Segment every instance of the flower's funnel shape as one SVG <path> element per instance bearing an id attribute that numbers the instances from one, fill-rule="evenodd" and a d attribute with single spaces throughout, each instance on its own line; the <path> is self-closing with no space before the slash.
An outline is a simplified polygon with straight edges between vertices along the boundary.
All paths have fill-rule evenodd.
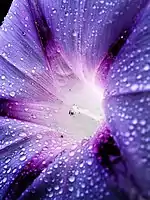
<path id="1" fill-rule="evenodd" d="M 148 147 L 141 147 L 141 151 L 134 153 L 130 147 L 135 142 L 139 148 L 143 140 L 139 126 L 137 126 L 136 138 L 126 137 L 128 144 L 124 149 L 124 136 L 121 130 L 126 134 L 132 119 L 129 114 L 125 115 L 125 120 L 120 122 L 121 117 L 118 105 L 123 101 L 121 109 L 134 115 L 134 111 L 129 107 L 125 110 L 126 104 L 123 98 L 132 101 L 136 96 L 128 96 L 129 90 L 124 88 L 127 65 L 135 66 L 134 63 L 138 61 L 139 67 L 132 68 L 129 73 L 129 85 L 135 94 L 135 88 L 140 88 L 138 95 L 143 95 L 143 91 L 149 91 L 147 82 L 148 66 L 148 55 L 135 58 L 138 53 L 144 52 L 149 41 L 147 33 L 149 26 L 145 20 L 147 15 L 138 15 L 138 13 L 148 13 L 147 0 L 137 0 L 133 1 L 127 0 L 118 1 L 114 0 L 82 0 L 14 0 L 8 14 L 5 19 L 0 31 L 0 126 L 1 130 L 0 139 L 0 198 L 5 199 L 50 199 L 54 200 L 75 199 L 85 200 L 102 199 L 108 200 L 127 199 L 132 190 L 123 183 L 128 180 L 131 186 L 135 186 L 129 177 L 122 176 L 124 180 L 120 180 L 118 168 L 125 162 L 128 170 L 136 181 L 136 195 L 143 195 L 148 196 L 149 182 L 146 178 L 148 171 L 149 161 L 144 162 L 143 158 L 147 160 Z M 122 151 L 122 156 L 104 122 L 106 118 L 114 137 Z M 133 76 L 140 76 L 141 64 L 147 71 L 143 78 L 138 77 L 139 82 L 132 84 L 137 79 Z M 137 113 L 148 112 L 147 98 L 143 100 L 143 110 Z M 102 105 L 103 93 L 106 88 L 108 93 L 104 101 L 106 116 Z M 148 118 L 142 123 L 144 127 L 148 134 Z M 131 160 L 143 162 L 140 166 L 132 164 Z M 126 52 L 135 52 L 131 54 L 132 62 L 125 60 L 130 57 Z M 139 21 L 135 30 L 133 28 L 139 16 Z M 139 103 L 136 103 L 136 112 L 140 108 Z M 140 177 L 144 182 L 143 186 L 139 183 Z M 145 173 L 141 173 L 144 167 L 147 169 Z M 142 42 L 138 38 L 141 33 Z M 129 136 L 133 132 L 129 129 Z M 138 87 L 137 84 L 146 85 Z M 135 36 L 137 40 L 133 43 Z M 143 119 L 142 113 L 139 117 Z M 89 139 L 83 141 L 85 137 Z M 114 114 L 118 113 L 118 117 Z"/>

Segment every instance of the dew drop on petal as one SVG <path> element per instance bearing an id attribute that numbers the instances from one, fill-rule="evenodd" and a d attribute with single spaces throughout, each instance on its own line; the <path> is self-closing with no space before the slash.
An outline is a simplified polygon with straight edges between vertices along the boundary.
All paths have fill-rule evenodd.
<path id="1" fill-rule="evenodd" d="M 26 155 L 22 155 L 21 157 L 20 155 L 20 161 L 24 161 L 26 159 Z"/>
<path id="2" fill-rule="evenodd" d="M 55 164 L 54 167 L 56 170 L 58 168 L 58 164 Z"/>
<path id="3" fill-rule="evenodd" d="M 135 126 L 136 125 L 138 121 L 137 119 L 133 119 L 132 122 Z"/>
<path id="4" fill-rule="evenodd" d="M 150 65 L 148 64 L 147 63 L 144 67 L 144 71 L 146 71 L 150 70 Z"/>
<path id="5" fill-rule="evenodd" d="M 77 32 L 74 31 L 73 34 L 74 38 L 75 37 L 77 36 Z"/>
<path id="6" fill-rule="evenodd" d="M 133 91 L 137 91 L 138 87 L 139 87 L 138 84 L 133 84 L 131 87 L 132 92 Z"/>
<path id="7" fill-rule="evenodd" d="M 5 75 L 2 75 L 1 78 L 3 80 L 5 80 L 6 76 L 5 78 Z"/>
<path id="8" fill-rule="evenodd" d="M 69 157 L 70 155 L 71 157 L 74 156 L 75 152 L 74 154 L 74 151 L 72 151 L 69 153 Z"/>
<path id="9" fill-rule="evenodd" d="M 69 181 L 73 183 L 75 180 L 75 176 L 70 176 L 69 179 Z"/>
<path id="10" fill-rule="evenodd" d="M 67 189 L 71 192 L 73 192 L 74 189 L 73 186 L 71 186 Z"/>
<path id="11" fill-rule="evenodd" d="M 59 194 L 62 194 L 63 193 L 63 189 L 62 188 L 59 190 Z"/>
<path id="12" fill-rule="evenodd" d="M 141 124 L 142 126 L 146 125 L 146 121 L 144 120 L 140 120 L 139 124 L 140 122 L 140 126 Z"/>
<path id="13" fill-rule="evenodd" d="M 85 162 L 90 166 L 93 164 L 93 160 L 94 159 L 90 158 Z"/>
<path id="14" fill-rule="evenodd" d="M 10 96 L 13 97 L 15 96 L 15 92 L 13 90 L 11 93 L 10 91 Z"/>
<path id="15" fill-rule="evenodd" d="M 56 191 L 59 190 L 59 186 L 57 184 L 54 188 Z"/>
<path id="16" fill-rule="evenodd" d="M 11 172 L 11 168 L 10 168 L 7 170 L 7 174 L 9 174 Z"/>
<path id="17" fill-rule="evenodd" d="M 6 164 L 10 162 L 11 159 L 9 158 L 8 159 L 7 158 L 5 162 Z"/>
<path id="18" fill-rule="evenodd" d="M 4 183 L 6 183 L 7 179 L 7 177 L 4 177 L 2 181 Z"/>
<path id="19" fill-rule="evenodd" d="M 17 171 L 17 169 L 15 167 L 12 172 L 14 175 Z"/>
<path id="20" fill-rule="evenodd" d="M 25 20 L 28 21 L 29 17 L 27 17 L 29 16 L 25 17 Z"/>
<path id="21" fill-rule="evenodd" d="M 49 197 L 53 197 L 53 193 L 51 192 L 49 195 Z"/>
<path id="22" fill-rule="evenodd" d="M 81 186 L 83 188 L 87 187 L 86 186 L 85 183 L 82 183 Z"/>

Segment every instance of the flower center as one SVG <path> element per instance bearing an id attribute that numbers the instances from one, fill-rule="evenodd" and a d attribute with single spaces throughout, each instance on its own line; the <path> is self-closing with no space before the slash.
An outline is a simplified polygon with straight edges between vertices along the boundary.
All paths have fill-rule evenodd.
<path id="1" fill-rule="evenodd" d="M 100 121 L 100 117 L 98 114 L 97 116 L 92 113 L 87 109 L 85 109 L 81 108 L 76 105 L 73 105 L 71 109 L 70 108 L 69 113 L 71 116 L 75 115 L 79 115 L 77 114 L 81 115 L 85 115 L 85 117 L 88 117 L 98 122 Z"/>
<path id="2" fill-rule="evenodd" d="M 64 100 L 63 98 L 64 106 L 63 104 L 62 110 L 63 116 L 60 116 L 61 120 L 61 124 L 65 129 L 68 132 L 77 140 L 83 139 L 93 135 L 96 131 L 102 122 L 104 118 L 103 110 L 102 106 L 103 90 L 99 88 L 98 88 L 93 84 L 77 82 L 74 86 L 73 88 L 69 89 L 66 93 Z"/>

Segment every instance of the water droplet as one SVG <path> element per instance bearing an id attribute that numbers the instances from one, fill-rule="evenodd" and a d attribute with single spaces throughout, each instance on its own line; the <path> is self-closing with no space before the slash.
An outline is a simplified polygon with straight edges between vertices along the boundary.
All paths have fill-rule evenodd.
<path id="1" fill-rule="evenodd" d="M 27 112 L 29 109 L 27 108 L 23 109 Z"/>
<path id="2" fill-rule="evenodd" d="M 137 119 L 133 119 L 132 122 L 135 126 L 136 125 L 138 121 Z"/>
<path id="3" fill-rule="evenodd" d="M 20 155 L 20 161 L 24 161 L 26 159 L 26 155 L 22 155 L 21 157 Z"/>
<path id="4" fill-rule="evenodd" d="M 13 90 L 11 93 L 10 91 L 10 96 L 13 97 L 15 96 L 15 92 Z"/>
<path id="5" fill-rule="evenodd" d="M 93 160 L 94 159 L 90 158 L 85 162 L 90 166 L 91 166 L 93 162 Z"/>
<path id="6" fill-rule="evenodd" d="M 138 84 L 133 84 L 131 87 L 132 92 L 133 91 L 136 91 L 138 88 L 139 87 Z"/>
<path id="7" fill-rule="evenodd" d="M 86 184 L 85 186 L 85 183 L 82 183 L 81 186 L 83 188 L 85 188 Z"/>
<path id="8" fill-rule="evenodd" d="M 57 12 L 55 8 L 53 11 L 54 14 Z"/>
<path id="9" fill-rule="evenodd" d="M 150 65 L 148 64 L 147 63 L 144 67 L 144 71 L 146 71 L 150 70 Z"/>
<path id="10" fill-rule="evenodd" d="M 51 192 L 49 195 L 49 197 L 53 197 L 53 193 Z"/>
<path id="11" fill-rule="evenodd" d="M 139 122 L 142 126 L 146 125 L 146 121 L 144 120 L 140 120 L 140 122 Z"/>
<path id="12" fill-rule="evenodd" d="M 55 164 L 54 167 L 56 170 L 58 168 L 58 164 Z"/>
<path id="13" fill-rule="evenodd" d="M 31 72 L 34 74 L 35 72 L 34 68 Z"/>
<path id="14" fill-rule="evenodd" d="M 6 183 L 7 179 L 7 177 L 4 177 L 2 181 L 4 183 Z"/>
<path id="15" fill-rule="evenodd" d="M 73 192 L 74 188 L 71 186 L 67 189 L 71 192 Z"/>
<path id="16" fill-rule="evenodd" d="M 75 176 L 71 176 L 70 175 L 69 180 L 71 183 L 75 181 Z"/>
<path id="17" fill-rule="evenodd" d="M 5 162 L 6 164 L 10 162 L 11 159 L 9 158 L 8 159 L 7 158 Z"/>
<path id="18" fill-rule="evenodd" d="M 59 190 L 59 194 L 62 194 L 63 193 L 63 189 L 62 188 Z"/>
<path id="19" fill-rule="evenodd" d="M 77 169 L 75 172 L 76 177 L 79 173 L 79 171 Z"/>
<path id="20" fill-rule="evenodd" d="M 55 190 L 59 190 L 59 186 L 57 184 L 54 188 Z"/>
<path id="21" fill-rule="evenodd" d="M 67 12 L 66 11 L 65 16 L 69 16 L 69 13 Z"/>
<path id="22" fill-rule="evenodd" d="M 138 74 L 136 78 L 138 79 L 141 79 L 142 77 L 142 75 L 140 74 L 139 75 Z"/>
<path id="23" fill-rule="evenodd" d="M 11 168 L 10 168 L 7 170 L 7 174 L 9 174 L 11 172 Z"/>
<path id="24" fill-rule="evenodd" d="M 25 17 L 25 20 L 28 21 L 29 17 L 27 17 L 29 16 Z"/>
<path id="25" fill-rule="evenodd" d="M 77 32 L 74 31 L 72 35 L 75 37 L 77 36 Z"/>
<path id="26" fill-rule="evenodd" d="M 130 135 L 130 133 L 129 132 L 125 132 L 124 135 L 125 137 L 129 137 Z"/>
<path id="27" fill-rule="evenodd" d="M 5 80 L 6 76 L 5 78 L 5 75 L 2 75 L 1 78 L 3 80 Z"/>
<path id="28" fill-rule="evenodd" d="M 17 171 L 17 169 L 15 167 L 12 172 L 14 175 Z"/>
<path id="29" fill-rule="evenodd" d="M 8 167 L 8 165 L 6 165 L 5 164 L 4 169 L 7 169 Z"/>
<path id="30" fill-rule="evenodd" d="M 82 163 L 78 166 L 81 168 L 82 168 L 84 164 Z"/>
<path id="31" fill-rule="evenodd" d="M 69 153 L 69 157 L 70 155 L 71 157 L 74 156 L 75 152 L 74 154 L 74 151 L 72 151 Z"/>

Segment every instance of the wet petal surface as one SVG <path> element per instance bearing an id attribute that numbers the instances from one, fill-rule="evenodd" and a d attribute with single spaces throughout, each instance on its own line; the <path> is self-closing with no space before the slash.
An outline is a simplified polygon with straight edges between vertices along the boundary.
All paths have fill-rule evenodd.
<path id="1" fill-rule="evenodd" d="M 142 55 L 142 50 L 136 47 L 141 45 L 135 35 L 141 31 L 147 31 L 148 27 L 143 25 L 148 18 L 145 14 L 132 34 L 124 46 L 122 54 L 116 55 L 112 50 L 111 46 L 123 32 L 130 29 L 136 16 L 148 1 L 132 1 L 128 0 L 120 1 L 68 1 L 26 0 L 22 1 L 14 0 L 10 10 L 0 30 L 0 78 L 0 108 L 2 137 L 0 150 L 1 158 L 0 163 L 1 169 L 0 176 L 1 196 L 5 195 L 4 199 L 15 199 L 19 197 L 23 199 L 40 198 L 57 200 L 66 198 L 75 199 L 122 199 L 127 197 L 121 191 L 119 198 L 116 191 L 119 187 L 114 191 L 108 182 L 111 178 L 108 164 L 111 164 L 109 156 L 103 152 L 106 163 L 100 162 L 98 156 L 91 147 L 91 140 L 80 143 L 74 149 L 70 150 L 69 146 L 76 141 L 69 136 L 71 131 L 72 135 L 84 136 L 80 133 L 88 132 L 88 136 L 93 133 L 93 127 L 98 127 L 92 121 L 97 119 L 97 109 L 101 108 L 101 95 L 95 96 L 95 80 L 93 79 L 96 73 L 99 82 L 101 82 L 101 76 L 107 77 L 108 71 L 108 89 L 109 95 L 119 95 L 116 97 L 108 97 L 106 112 L 108 121 L 111 125 L 112 132 L 125 157 L 129 155 L 131 159 L 126 160 L 129 169 L 140 189 L 139 194 L 149 195 L 149 181 L 146 176 L 149 171 L 149 162 L 147 156 L 148 148 L 145 144 L 149 138 L 138 133 L 137 137 L 131 137 L 126 131 L 135 115 L 138 119 L 133 122 L 139 121 L 140 125 L 134 133 L 136 134 L 142 126 L 149 131 L 148 118 L 143 118 L 143 113 L 148 115 L 148 96 L 140 97 L 143 91 L 150 91 L 146 73 L 144 85 L 141 81 L 135 83 L 134 75 L 140 81 L 139 67 L 133 69 L 129 77 L 129 86 L 126 91 L 126 85 L 114 82 L 124 80 L 121 71 L 126 69 L 123 63 L 127 62 L 124 57 L 129 58 L 125 51 L 129 52 L 133 50 L 132 59 L 138 54 Z M 144 104 L 143 112 L 133 111 L 129 105 L 133 102 L 127 96 L 126 110 L 123 106 L 125 99 L 121 95 L 130 92 L 135 93 L 140 88 L 134 100 L 136 109 L 139 109 L 139 101 Z M 119 121 L 118 117 L 119 109 L 123 109 L 126 121 Z M 140 148 L 142 144 L 142 150 L 135 155 L 135 146 Z M 140 55 L 139 63 L 149 59 L 147 53 L 144 60 Z M 148 73 L 149 65 L 144 63 L 143 69 Z M 125 132 L 128 139 L 126 141 L 119 131 Z M 136 166 L 131 163 L 138 160 L 143 162 Z M 69 118 L 73 114 L 84 114 L 79 117 Z M 145 183 L 141 186 L 139 182 L 141 177 Z M 116 61 L 109 71 L 115 55 Z M 98 91 L 102 94 L 101 86 L 97 85 Z M 142 35 L 144 45 L 146 35 Z M 118 61 L 123 67 L 118 69 Z M 132 40 L 136 45 L 131 47 Z M 113 58 L 108 59 L 111 52 Z M 144 10 L 148 12 L 149 6 Z M 116 113 L 111 110 L 116 109 Z M 90 86 L 86 82 L 90 82 Z M 141 173 L 146 168 L 145 172 Z"/>
<path id="2" fill-rule="evenodd" d="M 69 150 L 64 151 L 59 155 L 55 159 L 52 164 L 47 167 L 33 183 L 22 195 L 19 199 L 49 199 L 62 200 L 66 198 L 69 199 L 107 199 L 112 199 L 114 200 L 119 198 L 109 190 L 109 186 L 107 182 L 110 178 L 109 170 L 102 167 L 101 162 L 97 155 L 93 150 L 93 141 L 84 140 L 82 142 L 72 146 Z M 30 172 L 35 173 L 38 167 L 33 168 L 29 168 L 29 172 L 28 176 L 31 177 Z M 121 198 L 124 198 L 123 194 Z"/>
<path id="3" fill-rule="evenodd" d="M 149 93 L 150 89 L 150 65 L 149 60 L 150 42 L 150 34 L 149 19 L 150 21 L 149 11 L 150 9 L 148 4 L 144 11 L 140 16 L 134 29 L 127 43 L 121 51 L 117 61 L 115 62 L 110 71 L 108 77 L 108 81 L 109 79 L 106 95 L 106 105 L 105 103 L 107 118 L 111 127 L 112 133 L 116 140 L 120 148 L 127 163 L 128 169 L 132 177 L 132 181 L 136 184 L 137 191 L 147 198 L 149 198 L 150 194 L 150 179 L 149 175 L 150 171 L 149 145 L 150 135 L 149 123 L 150 109 L 150 105 L 149 101 L 150 97 Z"/>
<path id="4" fill-rule="evenodd" d="M 1 118 L 1 122 L 0 151 L 0 158 L 1 156 L 0 163 L 1 168 L 0 175 L 1 173 L 0 180 L 0 195 L 2 198 L 8 189 L 10 184 L 15 180 L 20 172 L 27 164 L 33 160 L 28 169 L 34 168 L 34 165 L 38 166 L 39 171 L 46 167 L 49 163 L 53 162 L 54 158 L 62 151 L 65 149 L 70 148 L 69 143 L 70 145 L 71 139 L 69 139 L 64 136 L 62 138 L 59 133 L 57 133 L 52 130 L 45 127 L 30 123 L 25 123 L 18 120 L 7 119 Z M 26 170 L 27 175 L 29 170 Z"/>

